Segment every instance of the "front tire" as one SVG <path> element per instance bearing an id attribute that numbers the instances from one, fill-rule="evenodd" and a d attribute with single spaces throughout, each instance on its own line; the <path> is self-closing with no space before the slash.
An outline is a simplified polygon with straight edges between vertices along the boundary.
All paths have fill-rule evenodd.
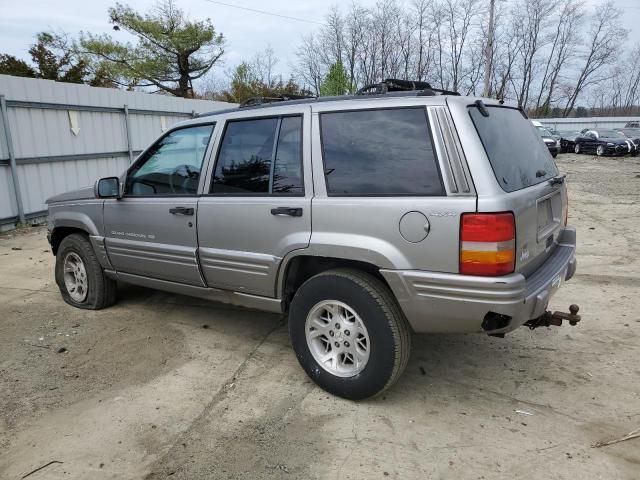
<path id="1" fill-rule="evenodd" d="M 352 400 L 364 399 L 382 393 L 396 382 L 406 367 L 410 352 L 410 329 L 403 314 L 389 289 L 377 278 L 367 273 L 353 269 L 336 269 L 320 273 L 304 283 L 295 294 L 289 312 L 289 333 L 293 347 L 300 364 L 311 379 L 323 389 L 335 395 Z"/>
<path id="2" fill-rule="evenodd" d="M 580 154 L 581 152 L 580 144 L 575 143 L 574 150 L 575 154 Z"/>
<path id="3" fill-rule="evenodd" d="M 55 275 L 57 285 L 65 302 L 75 307 L 84 309 L 97 310 L 113 305 L 116 301 L 117 286 L 115 281 L 106 276 L 96 256 L 92 246 L 86 235 L 75 233 L 64 238 L 58 248 L 56 256 Z"/>
<path id="4" fill-rule="evenodd" d="M 596 149 L 596 155 L 599 156 L 603 156 L 604 154 L 604 146 L 602 145 L 598 145 Z"/>

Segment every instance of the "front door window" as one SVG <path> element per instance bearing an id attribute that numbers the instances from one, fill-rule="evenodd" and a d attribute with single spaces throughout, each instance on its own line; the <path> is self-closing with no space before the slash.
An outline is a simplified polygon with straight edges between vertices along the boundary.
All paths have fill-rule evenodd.
<path id="1" fill-rule="evenodd" d="M 214 127 L 212 124 L 176 129 L 163 137 L 146 152 L 144 157 L 131 169 L 127 177 L 126 196 L 161 196 L 196 195 L 205 152 Z"/>

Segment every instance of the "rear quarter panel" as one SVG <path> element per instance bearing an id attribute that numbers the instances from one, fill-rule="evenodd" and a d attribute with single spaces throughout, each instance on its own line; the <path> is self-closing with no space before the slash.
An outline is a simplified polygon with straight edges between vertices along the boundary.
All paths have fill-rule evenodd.
<path id="1" fill-rule="evenodd" d="M 327 196 L 322 151 L 319 115 L 326 111 L 335 111 L 335 106 L 321 104 L 313 105 L 312 124 L 312 156 L 315 196 L 312 201 L 312 234 L 309 249 L 312 254 L 346 258 L 367 262 L 386 269 L 412 269 L 456 273 L 459 269 L 459 220 L 461 213 L 476 211 L 476 197 L 473 191 L 463 195 L 423 196 L 391 196 L 387 197 L 371 196 Z M 387 108 L 415 107 L 419 105 L 425 108 L 432 102 L 436 105 L 444 105 L 444 98 L 413 98 L 395 99 L 392 105 L 378 100 L 342 102 L 340 110 L 370 109 L 374 107 Z M 428 234 L 424 240 L 414 243 L 406 240 L 400 233 L 400 219 L 409 212 L 421 212 L 427 219 Z M 447 164 L 446 151 L 442 146 L 436 147 L 440 171 L 451 169 Z M 437 122 L 430 116 L 431 137 L 438 141 L 434 131 Z M 445 189 L 449 188 L 445 181 Z"/>

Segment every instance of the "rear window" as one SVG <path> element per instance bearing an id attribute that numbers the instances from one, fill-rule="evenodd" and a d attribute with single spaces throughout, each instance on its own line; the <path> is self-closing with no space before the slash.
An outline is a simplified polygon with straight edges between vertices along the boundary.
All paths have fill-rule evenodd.
<path id="1" fill-rule="evenodd" d="M 326 182 L 328 194 L 333 196 L 366 195 L 376 196 L 393 195 L 443 195 L 444 192 L 429 131 L 425 110 L 421 107 L 400 109 L 383 109 L 325 113 L 321 114 L 321 133 Z"/>
<path id="2" fill-rule="evenodd" d="M 490 162 L 496 178 L 505 192 L 513 192 L 545 181 L 557 175 L 558 170 L 546 146 L 528 120 L 524 118 L 520 111 L 514 108 L 484 105 L 490 116 L 484 117 L 478 108 L 469 106 L 469 112 L 483 145 Z"/>

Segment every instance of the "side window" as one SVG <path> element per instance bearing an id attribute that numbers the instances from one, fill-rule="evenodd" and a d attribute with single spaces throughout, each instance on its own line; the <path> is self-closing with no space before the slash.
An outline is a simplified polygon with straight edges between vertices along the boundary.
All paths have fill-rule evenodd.
<path id="1" fill-rule="evenodd" d="M 147 151 L 144 158 L 139 161 L 129 173 L 127 177 L 126 194 L 132 196 L 177 195 L 196 195 L 204 155 L 215 125 L 200 125 L 175 130 L 163 137 Z"/>
<path id="2" fill-rule="evenodd" d="M 361 195 L 443 195 L 444 191 L 427 122 L 426 113 L 423 108 L 364 110 L 321 114 L 321 132 L 325 173 L 328 194 L 336 196 Z"/>
<path id="3" fill-rule="evenodd" d="M 282 195 L 286 194 L 299 195 L 304 194 L 302 168 L 302 117 L 286 117 L 282 119 L 280 128 L 275 160 L 272 187 L 272 193 Z"/>
<path id="4" fill-rule="evenodd" d="M 304 194 L 302 183 L 302 117 L 270 118 L 230 121 L 226 127 L 216 163 L 211 192 L 215 194 L 260 195 L 276 194 L 283 195 Z"/>

